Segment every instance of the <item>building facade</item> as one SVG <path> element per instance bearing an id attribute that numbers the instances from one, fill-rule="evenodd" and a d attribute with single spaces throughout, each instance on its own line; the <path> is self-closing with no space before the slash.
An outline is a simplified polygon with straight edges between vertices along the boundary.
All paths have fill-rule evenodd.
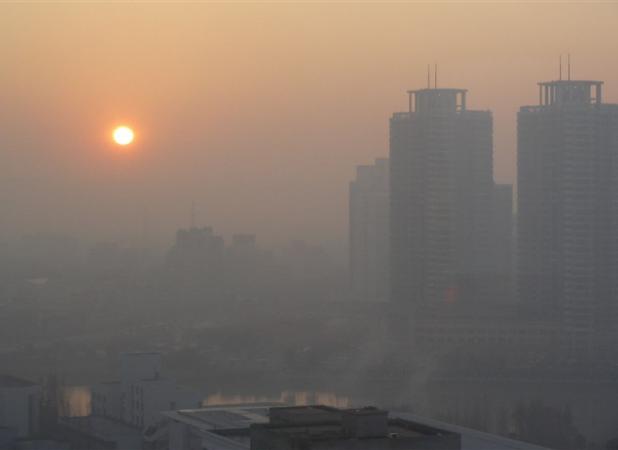
<path id="1" fill-rule="evenodd" d="M 159 420 L 161 411 L 183 407 L 197 407 L 201 402 L 201 398 L 197 393 L 178 385 L 174 379 L 163 376 L 161 372 L 162 366 L 161 354 L 157 352 L 130 352 L 120 354 L 120 381 L 102 382 L 91 387 L 92 397 L 91 404 L 92 416 L 112 419 L 139 429 L 145 429 L 153 425 Z"/>
<path id="2" fill-rule="evenodd" d="M 40 408 L 42 392 L 41 386 L 23 379 L 8 375 L 0 375 L 0 427 L 9 430 L 17 438 L 27 438 L 37 434 L 40 429 Z"/>
<path id="3" fill-rule="evenodd" d="M 539 84 L 539 105 L 522 107 L 518 114 L 518 292 L 524 311 L 531 316 L 558 320 L 573 332 L 612 328 L 617 318 L 615 305 L 618 293 L 618 106 L 602 102 L 602 81 L 560 80 Z"/>
<path id="4" fill-rule="evenodd" d="M 446 303 L 471 303 L 487 296 L 483 281 L 491 270 L 489 254 L 493 183 L 492 166 L 492 112 L 468 110 L 466 106 L 466 89 L 423 89 L 409 92 L 409 112 L 395 113 L 390 120 L 390 268 L 391 300 L 409 309 L 418 310 Z"/>
<path id="5" fill-rule="evenodd" d="M 382 158 L 376 159 L 373 165 L 357 166 L 356 178 L 350 183 L 349 192 L 349 263 L 351 288 L 354 299 L 369 301 L 384 301 L 388 299 L 389 235 L 389 159 Z"/>

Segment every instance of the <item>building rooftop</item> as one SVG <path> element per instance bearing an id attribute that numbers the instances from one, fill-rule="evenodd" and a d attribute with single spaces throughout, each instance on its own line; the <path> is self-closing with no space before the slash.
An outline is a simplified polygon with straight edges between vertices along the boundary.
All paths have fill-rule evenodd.
<path id="1" fill-rule="evenodd" d="M 141 448 L 142 434 L 140 430 L 117 420 L 100 416 L 85 416 L 83 417 L 64 417 L 60 419 L 60 425 L 65 426 L 72 431 L 86 435 L 90 438 L 105 443 L 130 443 L 131 447 L 123 447 L 122 444 L 119 448 Z"/>
<path id="2" fill-rule="evenodd" d="M 597 85 L 601 85 L 605 82 L 598 80 L 553 80 L 551 81 L 540 82 L 537 84 L 542 86 L 549 85 L 557 85 L 568 86 L 566 85 L 580 86 L 589 85 L 587 86 Z"/>
<path id="3" fill-rule="evenodd" d="M 372 407 L 353 409 L 339 409 L 316 405 L 303 407 L 279 408 L 270 409 L 270 423 L 251 424 L 251 450 L 266 450 L 275 445 L 282 449 L 305 448 L 340 448 L 373 450 L 386 449 L 439 448 L 443 450 L 460 450 L 460 437 L 458 433 L 398 418 L 389 419 L 387 411 Z"/>
<path id="4" fill-rule="evenodd" d="M 543 106 L 562 105 L 579 105 L 598 104 L 602 103 L 602 88 L 603 82 L 596 80 L 572 80 L 557 80 L 538 83 L 539 89 L 539 105 Z"/>
<path id="5" fill-rule="evenodd" d="M 411 113 L 413 112 L 422 114 L 429 113 L 447 113 L 462 112 L 466 110 L 466 100 L 467 90 L 458 88 L 423 88 L 425 89 L 411 90 L 407 90 L 408 98 L 408 112 Z"/>
<path id="6" fill-rule="evenodd" d="M 0 375 L 0 388 L 18 388 L 34 386 L 37 384 L 35 383 L 24 379 L 9 375 Z"/>
<path id="7" fill-rule="evenodd" d="M 546 447 L 515 440 L 492 434 L 427 418 L 408 413 L 404 413 L 392 412 L 395 417 L 438 428 L 460 434 L 461 438 L 461 450 L 468 450 L 551 450 Z"/>
<path id="8" fill-rule="evenodd" d="M 204 431 L 248 428 L 251 423 L 267 423 L 269 408 L 280 405 L 279 403 L 254 403 L 234 405 L 216 406 L 195 409 L 189 409 L 173 411 L 164 411 L 162 415 L 173 420 L 185 423 Z"/>
<path id="9" fill-rule="evenodd" d="M 281 426 L 275 426 L 269 427 L 277 433 L 292 435 L 301 435 L 304 437 L 308 437 L 313 440 L 349 439 L 350 437 L 344 430 L 339 422 L 330 424 L 320 424 L 310 425 L 304 424 Z M 397 438 L 414 437 L 416 438 L 425 436 L 429 434 L 440 434 L 438 433 L 430 433 L 428 427 L 422 427 L 416 428 L 408 425 L 405 421 L 397 419 L 391 419 L 388 423 L 387 434 L 379 438 L 391 438 L 395 435 Z M 374 439 L 377 437 L 370 437 Z"/>
<path id="10" fill-rule="evenodd" d="M 133 352 L 123 352 L 122 351 L 121 356 L 130 356 L 155 355 L 161 355 L 161 353 L 156 351 L 135 351 Z"/>
<path id="11" fill-rule="evenodd" d="M 340 423 L 342 414 L 340 409 L 322 405 L 311 405 L 307 406 L 298 406 L 280 407 L 270 408 L 269 415 L 271 424 L 285 425 L 286 424 L 309 424 L 318 423 L 322 424 L 327 423 Z"/>
<path id="12" fill-rule="evenodd" d="M 196 430 L 204 448 L 216 448 L 224 450 L 250 450 L 251 446 L 247 432 L 252 423 L 267 433 L 273 432 L 280 437 L 320 442 L 329 445 L 350 436 L 343 432 L 342 419 L 345 414 L 361 420 L 362 429 L 367 425 L 363 418 L 387 413 L 376 408 L 340 409 L 320 405 L 281 407 L 279 403 L 252 403 L 248 404 L 213 406 L 197 409 L 192 409 L 163 412 L 164 416 L 175 421 L 183 422 Z M 460 448 L 466 450 L 549 450 L 543 447 L 407 413 L 391 412 L 387 430 L 381 438 L 355 439 L 350 442 L 357 443 L 347 448 L 362 448 L 367 450 L 377 448 L 405 450 L 409 447 L 407 443 L 415 444 L 412 448 L 428 448 L 429 441 L 434 440 L 442 446 L 433 448 Z M 272 424 L 273 415 L 277 420 L 277 414 L 279 419 L 287 418 L 290 423 Z M 315 420 L 315 423 L 306 423 L 307 420 Z"/>

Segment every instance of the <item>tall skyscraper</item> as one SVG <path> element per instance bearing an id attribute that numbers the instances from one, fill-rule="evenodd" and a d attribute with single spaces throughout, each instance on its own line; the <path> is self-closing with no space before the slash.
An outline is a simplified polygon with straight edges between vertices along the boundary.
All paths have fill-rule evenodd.
<path id="1" fill-rule="evenodd" d="M 518 113 L 518 277 L 519 297 L 526 311 L 537 317 L 557 318 L 574 331 L 610 327 L 615 323 L 618 298 L 618 105 L 602 103 L 602 81 L 561 80 L 539 83 L 539 106 L 523 106 Z"/>
<path id="2" fill-rule="evenodd" d="M 407 307 L 422 308 L 474 301 L 484 296 L 480 281 L 490 269 L 488 254 L 493 184 L 492 167 L 492 112 L 467 110 L 465 89 L 430 89 L 409 91 L 409 108 L 407 112 L 395 113 L 390 121 L 391 253 L 391 300 Z"/>
<path id="3" fill-rule="evenodd" d="M 349 198 L 349 240 L 351 289 L 355 299 L 371 301 L 383 301 L 388 299 L 389 234 L 389 163 L 387 158 L 376 159 L 374 165 L 365 165 L 357 167 L 356 179 L 350 183 Z"/>

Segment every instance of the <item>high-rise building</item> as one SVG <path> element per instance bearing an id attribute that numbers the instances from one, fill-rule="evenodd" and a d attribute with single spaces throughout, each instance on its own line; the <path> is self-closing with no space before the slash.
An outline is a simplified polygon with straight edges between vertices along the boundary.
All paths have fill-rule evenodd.
<path id="1" fill-rule="evenodd" d="M 179 229 L 176 234 L 176 241 L 167 254 L 166 263 L 167 272 L 178 285 L 188 285 L 194 288 L 207 288 L 212 289 L 219 288 L 223 285 L 224 265 L 224 242 L 223 238 L 215 234 L 212 227 L 206 227 L 200 228 Z"/>
<path id="2" fill-rule="evenodd" d="M 490 270 L 488 253 L 491 218 L 493 182 L 492 169 L 492 116 L 490 111 L 474 111 L 466 108 L 466 89 L 431 89 L 409 91 L 409 108 L 407 112 L 395 113 L 390 120 L 390 161 L 391 299 L 403 306 L 415 308 L 439 307 L 450 303 L 466 304 L 486 297 L 482 280 Z"/>
<path id="3" fill-rule="evenodd" d="M 388 297 L 389 233 L 389 163 L 387 158 L 380 158 L 372 165 L 357 166 L 356 179 L 350 183 L 349 198 L 349 260 L 351 287 L 354 299 L 373 301 L 385 301 Z"/>
<path id="4" fill-rule="evenodd" d="M 539 83 L 539 105 L 521 107 L 518 116 L 518 281 L 519 298 L 525 310 L 535 317 L 555 318 L 574 331 L 585 331 L 612 326 L 615 322 L 618 297 L 618 105 L 602 103 L 602 81 L 559 80 Z"/>

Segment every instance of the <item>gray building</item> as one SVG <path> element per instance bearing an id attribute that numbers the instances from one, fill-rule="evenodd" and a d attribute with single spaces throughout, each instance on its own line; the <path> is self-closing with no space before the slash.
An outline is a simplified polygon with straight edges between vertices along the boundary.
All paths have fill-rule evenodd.
<path id="1" fill-rule="evenodd" d="M 257 403 L 251 404 L 210 406 L 198 409 L 166 411 L 162 413 L 162 420 L 144 434 L 144 444 L 142 448 L 146 450 L 238 450 L 288 448 L 357 448 L 444 449 L 481 450 L 510 449 L 517 450 L 548 450 L 538 446 L 406 413 L 384 411 L 373 408 L 364 408 L 343 410 L 321 405 L 282 407 L 276 404 Z"/>
<path id="2" fill-rule="evenodd" d="M 42 394 L 41 386 L 30 381 L 9 375 L 0 375 L 0 429 L 9 434 L 15 438 L 28 438 L 36 435 L 40 430 L 40 405 Z"/>
<path id="3" fill-rule="evenodd" d="M 496 303 L 511 303 L 514 299 L 514 236 L 513 191 L 513 186 L 509 184 L 495 184 L 492 196 L 492 214 L 490 236 L 491 240 L 489 249 L 490 269 L 488 282 L 493 291 L 492 300 Z"/>
<path id="4" fill-rule="evenodd" d="M 388 412 L 372 407 L 341 410 L 324 406 L 291 407 L 270 408 L 269 423 L 263 424 L 252 424 L 250 429 L 251 443 L 250 450 L 309 450 L 314 449 L 333 450 L 337 449 L 360 450 L 411 450 L 418 449 L 461 450 L 461 438 L 459 434 L 411 421 L 400 419 L 388 419 Z"/>
<path id="5" fill-rule="evenodd" d="M 206 289 L 214 290 L 222 288 L 223 283 L 225 251 L 223 238 L 215 233 L 212 227 L 193 228 L 177 230 L 175 243 L 169 251 L 166 258 L 166 271 L 173 282 L 178 286 L 188 287 L 196 292 Z"/>
<path id="6" fill-rule="evenodd" d="M 539 83 L 539 105 L 521 107 L 518 117 L 518 294 L 524 310 L 532 316 L 557 319 L 573 332 L 611 328 L 616 320 L 616 303 L 618 289 L 618 105 L 602 103 L 602 81 L 561 80 Z"/>
<path id="7" fill-rule="evenodd" d="M 492 116 L 490 111 L 474 111 L 466 108 L 466 89 L 423 89 L 409 92 L 409 108 L 407 112 L 395 113 L 390 120 L 390 178 L 391 198 L 390 219 L 391 240 L 391 300 L 407 308 L 424 309 L 447 304 L 467 304 L 485 299 L 490 295 L 483 281 L 491 270 L 489 254 L 493 183 L 492 166 Z"/>
<path id="8" fill-rule="evenodd" d="M 354 299 L 373 301 L 383 301 L 388 299 L 389 234 L 389 163 L 387 158 L 375 159 L 374 165 L 363 165 L 357 167 L 356 178 L 350 183 L 349 194 L 349 261 L 351 288 Z"/>

